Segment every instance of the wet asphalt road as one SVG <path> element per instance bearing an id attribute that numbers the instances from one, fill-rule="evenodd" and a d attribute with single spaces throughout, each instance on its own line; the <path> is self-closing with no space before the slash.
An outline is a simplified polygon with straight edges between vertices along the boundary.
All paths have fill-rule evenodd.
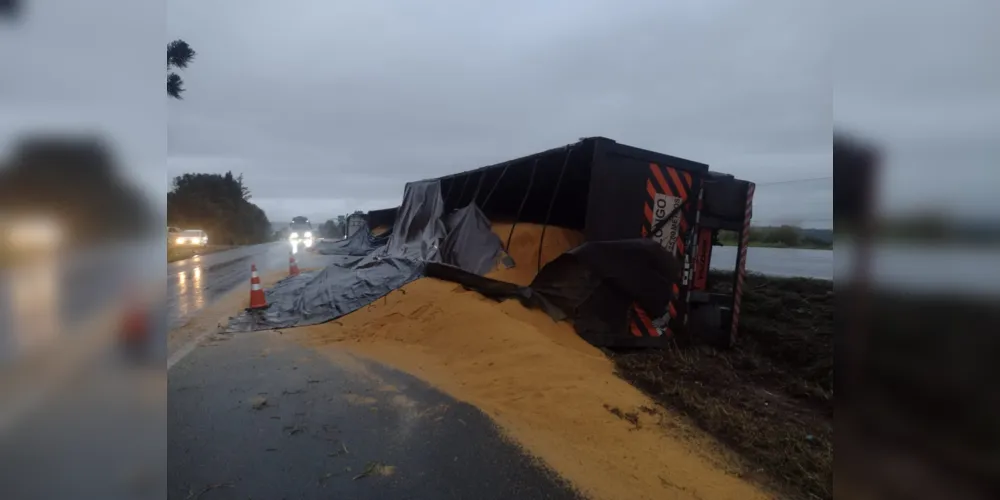
<path id="1" fill-rule="evenodd" d="M 333 357 L 318 354 L 275 331 L 214 335 L 168 370 L 168 499 L 192 499 L 202 492 L 204 499 L 358 498 L 443 499 L 455 498 L 542 499 L 578 498 L 576 494 L 515 446 L 503 439 L 490 419 L 474 407 L 460 403 L 408 375 L 340 352 Z M 207 255 L 168 266 L 169 316 L 172 325 L 179 325 L 235 286 L 248 286 L 252 261 L 261 273 L 287 269 L 289 245 L 281 242 Z M 298 252 L 299 267 L 318 267 L 337 258 Z M 375 463 L 388 465 L 363 475 Z"/>
<path id="2" fill-rule="evenodd" d="M 168 323 L 171 329 L 182 325 L 201 310 L 223 295 L 240 286 L 245 287 L 249 293 L 251 263 L 255 265 L 261 275 L 276 271 L 288 269 L 288 261 L 291 245 L 284 241 L 236 248 L 231 250 L 207 254 L 167 264 L 167 297 Z M 322 267 L 334 261 L 334 257 L 320 255 L 299 250 L 294 254 L 300 268 Z"/>
<path id="3" fill-rule="evenodd" d="M 162 279 L 162 266 L 164 250 L 146 242 L 128 242 L 66 254 L 37 255 L 30 262 L 0 271 L 0 363 L 14 359 L 32 345 L 52 345 L 71 331 L 80 323 L 127 297 L 131 289 L 145 288 L 157 279 Z"/>
<path id="4" fill-rule="evenodd" d="M 578 497 L 554 476 L 501 437 L 489 418 L 477 409 L 454 400 L 410 376 L 342 353 L 332 358 L 303 347 L 275 332 L 254 332 L 220 336 L 190 354 L 170 370 L 168 396 L 169 499 L 184 499 L 212 487 L 202 498 L 221 499 L 342 498 L 447 499 L 557 499 Z"/>
<path id="5" fill-rule="evenodd" d="M 46 499 L 65 498 L 121 500 L 166 499 L 167 427 L 164 373 L 159 366 L 142 368 L 124 364 L 116 350 L 106 350 L 74 371 L 72 378 L 45 397 L 45 404 L 0 434 L 0 491 L 5 499 Z"/>

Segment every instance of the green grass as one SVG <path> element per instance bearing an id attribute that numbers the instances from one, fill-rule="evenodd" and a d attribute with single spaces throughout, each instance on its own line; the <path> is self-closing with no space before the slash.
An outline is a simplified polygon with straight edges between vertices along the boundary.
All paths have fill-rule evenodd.
<path id="1" fill-rule="evenodd" d="M 833 250 L 833 243 L 823 244 L 818 243 L 814 244 L 804 242 L 794 246 L 789 246 L 780 242 L 772 242 L 752 241 L 748 243 L 748 247 L 771 248 L 784 248 L 807 249 L 812 249 Z M 726 246 L 737 246 L 738 242 L 734 239 L 723 238 L 719 242 Z"/>
<path id="2" fill-rule="evenodd" d="M 749 230 L 749 246 L 755 247 L 774 248 L 822 249 L 832 250 L 833 246 L 832 239 L 823 235 L 832 235 L 832 230 L 806 229 L 788 225 L 776 227 L 772 226 L 751 226 Z M 723 230 L 719 232 L 719 241 L 726 246 L 736 246 L 738 241 L 737 232 Z"/>

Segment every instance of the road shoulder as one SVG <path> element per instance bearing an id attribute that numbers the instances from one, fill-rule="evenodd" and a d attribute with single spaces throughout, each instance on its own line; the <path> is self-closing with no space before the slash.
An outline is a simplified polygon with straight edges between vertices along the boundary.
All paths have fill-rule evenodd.
<path id="1" fill-rule="evenodd" d="M 183 499 L 210 488 L 224 488 L 230 498 L 317 498 L 333 496 L 347 498 L 475 498 L 488 499 L 579 498 L 578 494 L 504 438 L 487 416 L 474 407 L 456 401 L 412 377 L 345 354 L 322 355 L 288 340 L 284 334 L 267 331 L 217 336 L 176 364 L 169 374 L 169 498 Z"/>
<path id="2" fill-rule="evenodd" d="M 210 335 L 221 331 L 230 318 L 249 306 L 249 281 L 245 288 L 237 287 L 222 296 L 210 305 L 200 311 L 181 326 L 170 330 L 167 341 L 167 369 L 169 370 L 184 357 L 188 355 L 202 342 Z M 275 271 L 261 277 L 262 286 L 266 288 L 286 277 L 287 272 L 281 271 Z"/>

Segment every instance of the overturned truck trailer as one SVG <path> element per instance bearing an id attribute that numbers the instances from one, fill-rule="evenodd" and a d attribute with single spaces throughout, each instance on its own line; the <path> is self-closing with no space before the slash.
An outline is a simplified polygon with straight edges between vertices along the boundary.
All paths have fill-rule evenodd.
<path id="1" fill-rule="evenodd" d="M 578 332 L 593 345 L 614 347 L 665 346 L 676 333 L 727 346 L 737 334 L 754 184 L 723 173 L 711 172 L 705 164 L 624 145 L 603 137 L 592 137 L 570 145 L 498 164 L 439 178 L 446 213 L 475 203 L 490 220 L 524 222 L 559 226 L 583 232 L 587 243 L 567 254 L 566 262 L 552 261 L 541 270 L 532 288 L 547 288 L 548 303 L 554 302 L 573 320 Z M 730 293 L 710 293 L 709 273 L 713 243 L 719 229 L 737 232 L 739 244 Z M 637 263 L 623 261 L 640 259 L 644 250 L 607 244 L 643 239 L 654 241 L 676 260 L 676 276 L 655 276 L 635 267 Z M 525 295 L 518 287 L 460 273 L 432 264 L 426 274 L 464 282 L 467 286 L 497 298 Z M 581 286 L 554 274 L 584 273 L 600 274 L 602 285 Z M 668 296 L 662 301 L 616 303 L 615 297 L 641 298 L 652 293 Z M 552 291 L 554 281 L 564 290 L 574 289 L 591 297 L 567 297 L 565 291 Z M 373 214 L 382 222 L 395 216 L 394 208 Z M 655 287 L 669 281 L 669 290 L 665 292 Z"/>
<path id="2" fill-rule="evenodd" d="M 393 208 L 374 210 L 367 212 L 367 219 L 369 227 L 373 229 L 382 227 L 391 228 L 395 222 L 399 207 L 393 207 Z"/>
<path id="3" fill-rule="evenodd" d="M 400 207 L 370 212 L 365 225 L 347 240 L 323 242 L 316 251 L 336 257 L 336 262 L 320 270 L 285 279 L 267 291 L 267 305 L 230 321 L 229 331 L 287 328 L 327 322 L 365 306 L 412 281 L 427 276 L 450 280 L 497 300 L 515 298 L 527 306 L 543 309 L 556 320 L 570 320 L 581 337 L 594 345 L 614 347 L 665 347 L 675 338 L 700 338 L 721 346 L 731 343 L 737 333 L 753 184 L 728 175 L 710 172 L 707 165 L 619 144 L 609 139 L 597 137 L 504 163 L 434 179 L 407 183 Z M 709 271 L 714 235 L 720 228 L 738 232 L 740 244 L 731 291 L 724 294 L 710 293 Z M 542 257 L 547 227 L 557 226 L 579 232 L 584 242 L 546 263 Z M 521 253 L 516 261 L 509 251 L 516 226 L 528 223 L 540 227 L 537 259 Z M 500 267 L 529 268 L 531 280 L 526 286 L 491 278 Z M 496 222 L 510 225 L 509 234 L 501 234 Z"/>

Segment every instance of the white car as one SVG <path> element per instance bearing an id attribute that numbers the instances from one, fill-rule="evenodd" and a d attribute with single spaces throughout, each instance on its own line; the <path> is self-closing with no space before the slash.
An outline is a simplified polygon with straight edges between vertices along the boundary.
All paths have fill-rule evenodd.
<path id="1" fill-rule="evenodd" d="M 53 257 L 64 247 L 64 229 L 56 219 L 41 215 L 22 215 L 5 217 L 0 214 L 0 266 L 38 257 Z"/>
<path id="2" fill-rule="evenodd" d="M 208 244 L 208 235 L 202 230 L 184 230 L 173 234 L 172 244 L 179 246 L 192 247 L 192 246 L 203 247 Z"/>

